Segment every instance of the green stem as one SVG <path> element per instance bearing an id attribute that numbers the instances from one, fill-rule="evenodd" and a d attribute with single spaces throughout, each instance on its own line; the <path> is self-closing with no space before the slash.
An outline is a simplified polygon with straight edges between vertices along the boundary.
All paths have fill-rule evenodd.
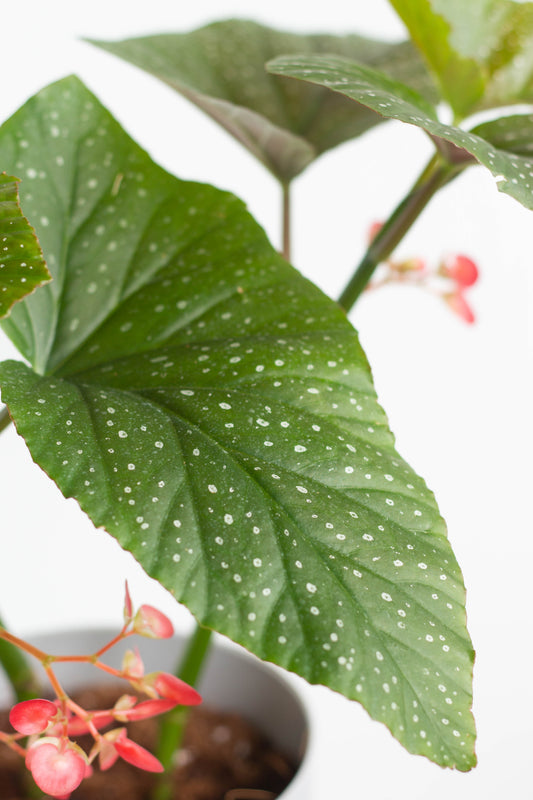
<path id="1" fill-rule="evenodd" d="M 0 432 L 7 428 L 11 422 L 11 419 L 9 415 L 7 407 L 0 410 Z"/>
<path id="2" fill-rule="evenodd" d="M 39 696 L 40 692 L 40 686 L 25 656 L 17 646 L 5 640 L 0 638 L 0 663 L 10 683 L 16 698 L 17 702 L 34 698 Z M 0 619 L 0 629 L 4 627 Z"/>
<path id="3" fill-rule="evenodd" d="M 282 183 L 282 254 L 285 259 L 290 262 L 291 256 L 291 208 L 290 187 L 290 183 Z"/>
<path id="4" fill-rule="evenodd" d="M 365 255 L 339 298 L 339 305 L 347 312 L 351 309 L 369 282 L 377 266 L 388 258 L 421 213 L 434 194 L 458 172 L 460 168 L 443 160 L 437 153 L 431 159 L 410 191 L 393 212 L 371 243 Z"/>
<path id="5" fill-rule="evenodd" d="M 165 772 L 161 774 L 153 795 L 153 800 L 169 800 L 172 796 L 171 774 L 174 763 L 175 755 L 181 744 L 189 712 L 189 707 L 179 706 L 166 714 L 161 724 L 157 756 L 165 768 Z M 189 643 L 184 657 L 177 673 L 178 677 L 194 687 L 198 680 L 203 667 L 209 647 L 212 631 L 198 625 Z"/>

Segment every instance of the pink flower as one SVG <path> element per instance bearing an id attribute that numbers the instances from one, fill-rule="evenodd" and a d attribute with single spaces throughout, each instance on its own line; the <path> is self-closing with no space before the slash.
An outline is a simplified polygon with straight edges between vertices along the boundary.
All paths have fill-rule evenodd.
<path id="1" fill-rule="evenodd" d="M 146 771 L 153 772 L 164 772 L 164 767 L 154 755 L 127 737 L 125 728 L 119 728 L 109 732 L 103 736 L 100 745 L 99 762 L 102 770 L 108 769 L 114 764 L 118 757 L 135 766 Z"/>
<path id="2" fill-rule="evenodd" d="M 149 682 L 160 696 L 166 699 L 173 700 L 176 704 L 185 705 L 197 705 L 201 703 L 202 699 L 200 695 L 194 688 L 175 676 L 171 674 L 163 672 L 148 675 Z"/>
<path id="3" fill-rule="evenodd" d="M 126 679 L 135 678 L 142 678 L 144 674 L 144 665 L 137 649 L 134 651 L 128 650 L 124 655 L 122 663 L 122 670 Z"/>
<path id="4" fill-rule="evenodd" d="M 139 703 L 134 707 L 127 709 L 120 709 L 115 711 L 115 718 L 120 721 L 133 721 L 145 719 L 167 712 L 176 706 L 177 702 L 172 699 L 151 699 Z"/>
<path id="5" fill-rule="evenodd" d="M 446 257 L 441 263 L 438 270 L 440 274 L 451 279 L 457 283 L 459 287 L 464 288 L 471 286 L 476 282 L 479 276 L 479 272 L 476 264 L 467 256 L 459 254 Z"/>
<path id="6" fill-rule="evenodd" d="M 58 710 L 57 706 L 53 702 L 43 699 L 33 699 L 17 703 L 11 710 L 9 716 L 10 723 L 16 731 L 25 735 L 30 735 L 43 732 L 56 715 Z"/>
<path id="7" fill-rule="evenodd" d="M 112 723 L 115 718 L 111 712 L 107 711 L 95 711 L 89 713 L 87 720 L 74 716 L 68 721 L 67 728 L 67 732 L 69 736 L 78 736 L 87 733 L 91 730 L 89 724 L 89 720 L 96 729 L 104 728 Z"/>
<path id="8" fill-rule="evenodd" d="M 151 772 L 163 772 L 164 768 L 157 758 L 150 752 L 133 741 L 127 738 L 124 731 L 123 735 L 118 738 L 114 744 L 115 750 L 122 759 L 131 764 L 143 770 Z"/>
<path id="9" fill-rule="evenodd" d="M 457 314 L 467 323 L 472 324 L 475 320 L 475 316 L 473 311 L 460 290 L 455 292 L 443 295 L 443 298 L 450 308 Z"/>
<path id="10" fill-rule="evenodd" d="M 80 748 L 67 740 L 61 740 L 50 737 L 45 737 L 40 739 L 29 748 L 26 760 L 26 764 L 31 773 L 36 784 L 41 790 L 55 798 L 67 798 L 73 790 L 77 788 L 90 771 L 86 756 Z"/>
<path id="11" fill-rule="evenodd" d="M 149 605 L 141 605 L 133 620 L 133 630 L 138 634 L 151 638 L 169 638 L 173 636 L 174 632 L 173 626 L 170 620 L 161 612 L 157 609 Z"/>

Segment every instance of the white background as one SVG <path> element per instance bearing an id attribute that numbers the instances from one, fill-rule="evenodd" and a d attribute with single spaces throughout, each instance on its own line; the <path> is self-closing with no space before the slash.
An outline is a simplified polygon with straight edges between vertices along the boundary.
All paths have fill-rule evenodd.
<path id="1" fill-rule="evenodd" d="M 497 190 L 489 174 L 475 167 L 439 194 L 400 247 L 404 256 L 420 255 L 435 264 L 443 253 L 463 250 L 478 261 L 483 277 L 469 296 L 478 316 L 475 326 L 466 326 L 437 299 L 412 289 L 390 288 L 365 296 L 352 316 L 373 367 L 377 388 L 397 436 L 398 448 L 435 491 L 467 583 L 469 625 L 477 652 L 474 707 L 479 731 L 479 767 L 468 775 L 443 770 L 406 752 L 358 706 L 322 688 L 296 683 L 309 702 L 314 726 L 315 800 L 356 797 L 371 800 L 498 798 L 505 796 L 518 800 L 532 797 L 530 762 L 533 739 L 532 645 L 531 424 L 531 332 L 528 328 L 533 215 Z M 97 0 L 83 4 L 66 0 L 6 4 L 2 11 L 0 119 L 4 119 L 41 86 L 75 71 L 160 164 L 181 177 L 210 182 L 241 195 L 277 245 L 280 237 L 278 188 L 266 171 L 204 115 L 154 79 L 79 40 L 81 36 L 109 39 L 167 31 L 185 31 L 222 17 L 240 16 L 294 31 L 360 32 L 386 40 L 402 37 L 402 26 L 384 0 L 307 4 L 301 20 L 301 3 L 278 0 L 254 4 L 243 0 L 139 3 Z M 32 462 L 22 441 L 9 429 L 0 437 L 0 609 L 8 624 L 19 633 L 103 623 L 120 624 L 124 578 L 128 576 L 135 599 L 161 606 L 183 631 L 191 627 L 190 616 L 140 570 L 109 536 L 95 530 L 73 501 L 67 501 Z M 335 298 L 362 252 L 369 222 L 385 217 L 413 181 L 431 151 L 423 133 L 413 128 L 391 123 L 322 157 L 295 183 L 294 264 Z M 0 337 L 0 359 L 16 355 L 8 340 Z"/>

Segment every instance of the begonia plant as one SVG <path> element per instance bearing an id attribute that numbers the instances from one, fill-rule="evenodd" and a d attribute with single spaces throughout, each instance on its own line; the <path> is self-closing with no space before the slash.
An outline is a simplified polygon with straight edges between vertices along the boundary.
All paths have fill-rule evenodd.
<path id="1" fill-rule="evenodd" d="M 155 75 L 197 105 L 240 141 L 279 180 L 284 222 L 282 242 L 272 244 L 238 197 L 212 186 L 181 180 L 156 164 L 77 77 L 68 76 L 42 89 L 0 127 L 0 310 L 3 328 L 22 358 L 0 363 L 1 430 L 12 422 L 36 461 L 68 498 L 135 557 L 144 570 L 189 609 L 198 624 L 191 651 L 200 668 L 212 631 L 223 634 L 258 656 L 358 702 L 409 750 L 444 766 L 468 772 L 476 763 L 471 683 L 474 652 L 467 629 L 463 579 L 432 491 L 397 451 L 385 412 L 378 403 L 369 364 L 347 315 L 364 291 L 388 284 L 418 286 L 438 296 L 467 323 L 475 320 L 467 293 L 479 278 L 477 265 L 468 253 L 443 253 L 440 263 L 427 264 L 423 254 L 397 259 L 395 248 L 436 193 L 476 164 L 487 168 L 503 191 L 533 209 L 533 114 L 523 106 L 533 102 L 533 74 L 526 56 L 533 40 L 533 2 L 474 0 L 463 6 L 438 0 L 390 0 L 411 35 L 409 41 L 392 44 L 357 35 L 295 35 L 239 19 L 219 22 L 191 31 L 92 44 Z M 10 718 L 14 731 L 0 738 L 23 756 L 38 786 L 53 797 L 67 797 L 89 774 L 96 759 L 105 770 L 120 757 L 145 770 L 169 768 L 127 737 L 126 722 L 199 702 L 197 691 L 164 672 L 145 676 L 139 655 L 130 650 L 117 674 L 150 699 L 125 694 L 113 709 L 81 710 L 54 677 L 52 663 L 76 658 L 44 653 L 0 626 L 0 658 L 18 694 Z M 389 118 L 423 129 L 434 147 L 431 159 L 389 217 L 370 226 L 366 253 L 338 298 L 330 299 L 291 265 L 291 185 L 323 153 L 378 126 Z M 135 615 L 127 591 L 124 626 L 114 641 L 84 659 L 107 671 L 100 658 L 111 645 L 134 633 L 163 639 L 173 634 L 171 622 L 158 610 L 144 604 Z M 13 656 L 12 645 L 44 664 L 56 697 L 49 700 L 36 690 L 25 658 Z M 95 747 L 85 754 L 69 735 L 89 730 Z M 100 732 L 115 721 L 125 725 Z"/>

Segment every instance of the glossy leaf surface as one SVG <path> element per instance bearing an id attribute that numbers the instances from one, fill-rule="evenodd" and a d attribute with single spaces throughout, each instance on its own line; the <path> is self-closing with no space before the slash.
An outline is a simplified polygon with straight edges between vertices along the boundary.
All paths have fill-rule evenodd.
<path id="1" fill-rule="evenodd" d="M 212 187 L 178 181 L 153 163 L 76 79 L 67 79 L 41 92 L 0 129 L 0 158 L 21 160 L 55 179 L 56 195 L 32 186 L 31 210 L 38 217 L 48 209 L 47 244 L 60 289 L 48 288 L 50 317 L 27 304 L 31 321 L 47 331 L 48 348 L 26 349 L 35 369 L 11 360 L 0 365 L 1 392 L 34 458 L 69 496 L 74 496 L 96 525 L 103 527 L 206 626 L 222 632 L 260 656 L 358 700 L 410 750 L 464 770 L 473 766 L 473 724 L 470 711 L 472 651 L 466 628 L 462 579 L 431 491 L 398 454 L 373 387 L 370 371 L 356 334 L 339 308 L 279 257 L 239 200 Z M 13 316 L 14 337 L 25 341 L 26 316 Z M 56 126 L 61 132 L 61 165 L 54 147 Z M 21 136 L 31 145 L 21 150 Z"/>
<path id="2" fill-rule="evenodd" d="M 265 63 L 277 55 L 289 53 L 334 53 L 357 59 L 391 74 L 433 97 L 434 89 L 416 49 L 409 43 L 390 44 L 357 36 L 301 35 L 278 31 L 246 20 L 231 20 L 214 23 L 186 34 L 166 34 L 112 42 L 93 41 L 96 45 L 140 67 L 166 82 L 205 111 L 237 138 L 283 182 L 291 180 L 320 154 L 346 140 L 359 135 L 382 120 L 365 106 L 358 107 L 317 87 L 291 84 L 266 73 Z"/>
<path id="3" fill-rule="evenodd" d="M 392 5 L 404 21 L 414 41 L 421 50 L 439 82 L 443 96 L 459 116 L 465 116 L 475 110 L 520 102 L 532 102 L 533 95 L 533 2 L 518 3 L 512 0 L 401 0 L 391 0 Z"/>
<path id="4" fill-rule="evenodd" d="M 358 103 L 367 105 L 385 117 L 402 121 L 419 127 L 429 134 L 443 154 L 448 158 L 449 152 L 442 142 L 448 142 L 463 151 L 458 158 L 467 159 L 469 155 L 488 168 L 495 177 L 500 190 L 512 196 L 528 208 L 533 209 L 533 156 L 510 153 L 503 149 L 499 149 L 476 133 L 440 121 L 432 107 L 406 86 L 360 64 L 332 56 L 314 56 L 310 57 L 281 57 L 269 63 L 268 68 L 273 73 L 295 78 L 325 87 L 351 98 Z"/>
<path id="5" fill-rule="evenodd" d="M 0 317 L 6 317 L 15 303 L 34 291 L 38 287 L 50 280 L 50 276 L 43 258 L 41 249 L 33 229 L 21 210 L 18 198 L 18 179 L 1 172 L 0 177 Z"/>

